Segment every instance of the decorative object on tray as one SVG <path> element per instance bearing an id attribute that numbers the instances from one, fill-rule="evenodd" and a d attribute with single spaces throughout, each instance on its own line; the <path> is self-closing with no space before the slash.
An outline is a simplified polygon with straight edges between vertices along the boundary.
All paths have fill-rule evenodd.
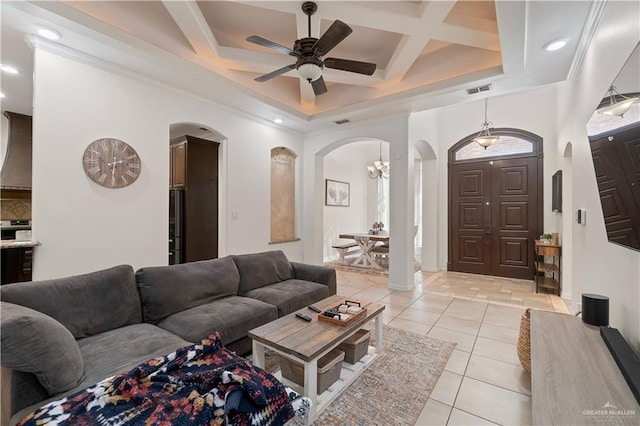
<path id="1" fill-rule="evenodd" d="M 360 302 L 346 300 L 344 303 L 335 307 L 325 311 L 318 315 L 318 319 L 322 321 L 345 326 L 366 316 L 367 310 L 361 307 Z"/>
<path id="2" fill-rule="evenodd" d="M 218 332 L 199 343 L 181 348 L 165 356 L 155 358 L 141 364 L 131 370 L 106 379 L 92 386 L 39 408 L 21 420 L 19 425 L 34 425 L 49 422 L 60 425 L 91 424 L 213 424 L 256 425 L 263 424 L 284 424 L 296 414 L 291 402 L 295 399 L 298 406 L 308 405 L 308 401 L 293 398 L 283 384 L 270 374 L 228 350 L 223 345 Z"/>

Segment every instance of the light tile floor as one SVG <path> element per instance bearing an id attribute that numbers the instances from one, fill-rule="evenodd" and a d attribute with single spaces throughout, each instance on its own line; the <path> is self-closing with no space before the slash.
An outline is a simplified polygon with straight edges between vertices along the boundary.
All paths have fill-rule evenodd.
<path id="1" fill-rule="evenodd" d="M 457 343 L 456 347 L 418 420 L 416 425 L 522 425 L 531 423 L 530 378 L 522 368 L 517 355 L 517 343 L 522 313 L 526 307 L 559 312 L 570 313 L 562 299 L 548 294 L 535 294 L 532 281 L 449 272 L 430 273 L 418 271 L 415 275 L 415 289 L 407 292 L 388 290 L 388 276 L 377 276 L 337 270 L 338 294 L 384 303 L 386 307 L 383 314 L 384 324 Z"/>

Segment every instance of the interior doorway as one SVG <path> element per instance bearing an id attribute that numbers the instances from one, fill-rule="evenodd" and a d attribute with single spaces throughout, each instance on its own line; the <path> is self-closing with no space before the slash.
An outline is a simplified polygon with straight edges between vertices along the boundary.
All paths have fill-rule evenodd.
<path id="1" fill-rule="evenodd" d="M 169 265 L 217 258 L 219 254 L 219 143 L 214 133 L 203 127 L 181 123 L 170 125 L 171 135 L 169 149 L 170 156 L 169 191 Z"/>
<path id="2" fill-rule="evenodd" d="M 473 134 L 453 146 L 449 151 L 449 249 L 448 270 L 523 279 L 532 279 L 534 272 L 534 242 L 543 230 L 542 163 L 542 139 L 536 135 L 519 129 L 495 129 L 494 133 L 499 134 L 502 138 L 486 150 L 473 141 Z"/>

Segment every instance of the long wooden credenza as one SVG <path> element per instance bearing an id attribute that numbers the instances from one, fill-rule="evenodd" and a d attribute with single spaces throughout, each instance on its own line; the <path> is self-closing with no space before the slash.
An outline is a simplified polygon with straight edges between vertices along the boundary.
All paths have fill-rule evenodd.
<path id="1" fill-rule="evenodd" d="M 532 395 L 532 421 L 534 425 L 612 425 L 640 425 L 640 407 L 632 392 L 600 334 L 599 327 L 588 325 L 579 318 L 571 315 L 535 310 L 531 310 L 531 363 Z"/>

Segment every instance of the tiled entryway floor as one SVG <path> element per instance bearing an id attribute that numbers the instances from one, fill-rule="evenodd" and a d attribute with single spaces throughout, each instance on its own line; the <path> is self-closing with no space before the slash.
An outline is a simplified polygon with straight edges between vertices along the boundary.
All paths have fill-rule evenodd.
<path id="1" fill-rule="evenodd" d="M 547 294 L 535 294 L 532 281 L 516 280 L 468 274 L 447 272 L 430 273 L 418 271 L 415 275 L 415 290 L 407 292 L 389 290 L 387 277 L 337 271 L 339 294 L 385 303 L 384 324 L 457 343 L 456 347 L 416 424 L 421 425 L 484 425 L 488 424 L 523 425 L 531 423 L 530 379 L 521 366 L 517 354 L 517 343 L 522 313 L 526 307 L 569 313 L 563 299 Z"/>

